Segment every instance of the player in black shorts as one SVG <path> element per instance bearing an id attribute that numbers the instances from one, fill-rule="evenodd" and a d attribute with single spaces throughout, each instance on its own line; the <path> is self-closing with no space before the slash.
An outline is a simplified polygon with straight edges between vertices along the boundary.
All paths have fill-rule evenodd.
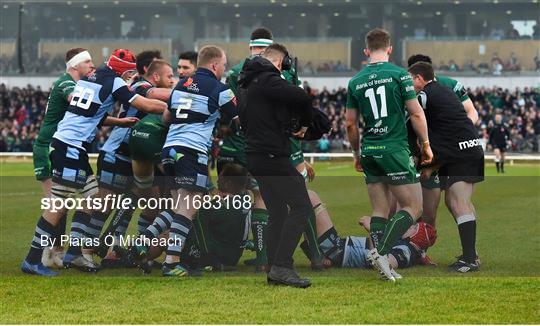
<path id="1" fill-rule="evenodd" d="M 489 143 L 492 147 L 495 155 L 495 161 L 497 173 L 504 173 L 504 166 L 505 154 L 507 147 L 507 143 L 510 137 L 509 131 L 505 124 L 502 121 L 502 116 L 500 113 L 496 113 L 494 121 L 494 124 L 490 131 L 489 136 Z"/>
<path id="2" fill-rule="evenodd" d="M 475 183 L 484 181 L 484 155 L 480 140 L 474 126 L 468 117 L 459 99 L 453 91 L 435 81 L 432 65 L 423 62 L 419 62 L 410 67 L 409 71 L 413 78 L 414 87 L 418 94 L 418 100 L 424 109 L 428 127 L 429 135 L 434 155 L 434 161 L 439 169 L 439 174 L 441 189 L 445 191 L 445 203 L 458 225 L 462 248 L 462 254 L 456 262 L 450 266 L 455 270 L 463 273 L 478 270 L 478 264 L 475 246 L 476 240 L 476 212 L 471 199 Z"/>

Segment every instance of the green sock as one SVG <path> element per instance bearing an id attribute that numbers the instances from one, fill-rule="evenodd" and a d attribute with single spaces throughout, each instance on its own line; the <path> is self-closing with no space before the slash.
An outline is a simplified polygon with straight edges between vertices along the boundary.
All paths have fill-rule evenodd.
<path id="1" fill-rule="evenodd" d="M 377 249 L 380 255 L 385 255 L 389 253 L 391 249 L 413 223 L 414 221 L 412 217 L 407 211 L 401 210 L 391 217 L 385 228 L 384 235 L 381 242 L 378 244 Z"/>
<path id="2" fill-rule="evenodd" d="M 376 216 L 372 216 L 370 222 L 370 237 L 373 243 L 374 248 L 377 248 L 379 243 L 380 243 L 384 234 L 385 227 L 388 220 L 384 218 Z"/>
<path id="3" fill-rule="evenodd" d="M 265 237 L 266 233 L 266 229 L 268 224 L 268 211 L 265 209 L 254 208 L 252 212 L 251 221 L 251 225 L 256 255 L 256 265 L 268 265 L 267 257 L 266 246 L 266 241 Z"/>
<path id="4" fill-rule="evenodd" d="M 308 217 L 308 221 L 306 224 L 304 231 L 304 237 L 307 243 L 307 247 L 309 255 L 310 260 L 314 263 L 322 263 L 322 257 L 323 259 L 322 253 L 319 247 L 318 242 L 316 226 L 316 218 L 314 212 Z"/>

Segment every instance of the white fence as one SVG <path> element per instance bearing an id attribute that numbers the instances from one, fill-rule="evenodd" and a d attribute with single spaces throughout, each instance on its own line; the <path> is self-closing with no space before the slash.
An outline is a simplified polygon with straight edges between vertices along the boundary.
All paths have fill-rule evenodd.
<path id="1" fill-rule="evenodd" d="M 322 160 L 335 159 L 352 159 L 352 153 L 304 153 L 304 157 L 309 160 L 310 164 L 314 163 L 316 159 Z M 540 155 L 530 154 L 510 154 L 505 156 L 505 160 L 510 164 L 514 164 L 514 162 L 523 162 L 532 161 L 536 162 L 540 161 Z M 28 152 L 0 152 L 0 162 L 10 158 L 18 158 L 24 160 L 32 160 L 32 153 Z M 486 154 L 485 157 L 486 160 L 492 160 L 496 157 L 492 154 Z M 95 159 L 98 157 L 98 153 L 92 153 L 88 155 L 90 158 Z"/>

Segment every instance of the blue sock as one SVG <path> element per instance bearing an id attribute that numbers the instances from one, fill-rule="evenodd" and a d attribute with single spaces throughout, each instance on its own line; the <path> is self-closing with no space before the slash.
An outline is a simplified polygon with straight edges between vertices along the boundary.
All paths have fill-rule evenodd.
<path id="1" fill-rule="evenodd" d="M 90 222 L 91 216 L 81 211 L 75 211 L 71 224 L 70 237 L 73 241 L 77 241 L 79 242 L 88 237 L 87 226 Z M 75 245 L 70 244 L 65 254 L 73 255 L 77 256 L 82 254 L 81 250 L 81 246 Z"/>
<path id="2" fill-rule="evenodd" d="M 163 232 L 167 230 L 171 227 L 172 222 L 174 213 L 170 210 L 166 210 L 159 213 L 159 214 L 151 225 L 142 233 L 146 238 L 151 239 L 156 238 Z"/>
<path id="3" fill-rule="evenodd" d="M 183 247 L 186 239 L 193 225 L 192 221 L 188 218 L 180 214 L 173 214 L 173 221 L 170 228 L 169 235 L 169 239 L 174 239 L 175 241 L 168 246 L 166 253 L 167 255 L 176 256 L 180 256 Z"/>
<path id="4" fill-rule="evenodd" d="M 31 247 L 27 256 L 26 259 L 27 262 L 34 265 L 40 263 L 41 261 L 44 246 L 41 244 L 46 244 L 47 246 L 51 246 L 51 239 L 52 235 L 56 232 L 56 227 L 51 224 L 42 217 L 44 216 L 40 216 L 35 229 L 35 233 L 31 243 Z"/>

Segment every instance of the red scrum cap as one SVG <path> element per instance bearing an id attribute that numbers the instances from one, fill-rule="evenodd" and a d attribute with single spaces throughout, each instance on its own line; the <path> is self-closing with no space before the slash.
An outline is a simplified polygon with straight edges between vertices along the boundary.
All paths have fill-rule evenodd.
<path id="1" fill-rule="evenodd" d="M 136 57 L 134 53 L 129 50 L 123 49 L 116 49 L 111 55 L 107 62 L 107 66 L 113 70 L 117 75 L 121 76 L 127 71 L 132 70 L 136 70 Z"/>
<path id="2" fill-rule="evenodd" d="M 437 237 L 437 233 L 436 229 L 432 226 L 424 222 L 418 222 L 418 227 L 416 233 L 410 237 L 410 242 L 416 247 L 421 250 L 425 250 L 430 247 L 435 243 Z"/>

